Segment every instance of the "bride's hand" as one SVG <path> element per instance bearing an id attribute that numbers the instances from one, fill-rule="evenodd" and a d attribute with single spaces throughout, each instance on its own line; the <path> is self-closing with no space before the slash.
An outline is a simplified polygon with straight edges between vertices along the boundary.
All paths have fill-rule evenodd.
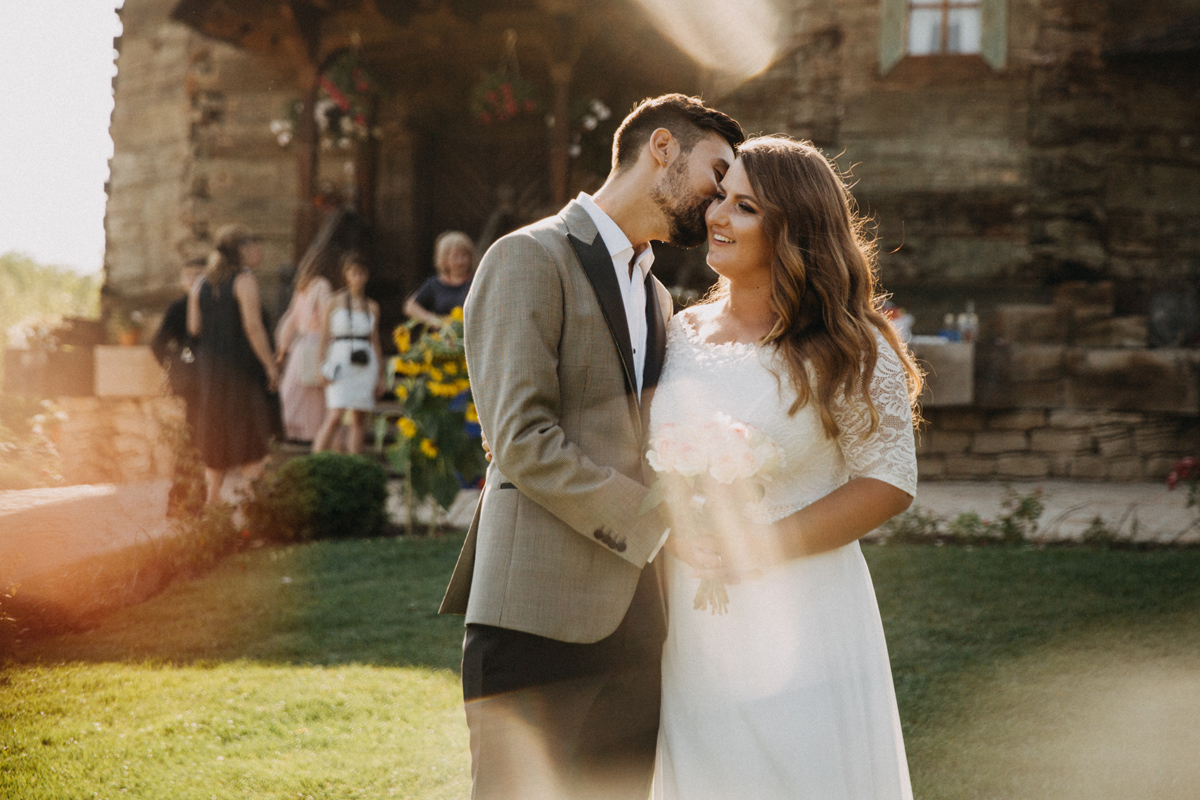
<path id="1" fill-rule="evenodd" d="M 672 555 L 692 568 L 696 577 L 717 577 L 721 575 L 722 559 L 715 538 L 706 536 L 692 537 L 670 534 L 664 545 L 664 549 Z"/>
<path id="2" fill-rule="evenodd" d="M 771 526 L 755 524 L 747 522 L 741 536 L 721 539 L 717 542 L 721 565 L 721 576 L 726 582 L 731 584 L 760 578 L 767 569 L 783 562 L 785 558 Z"/>

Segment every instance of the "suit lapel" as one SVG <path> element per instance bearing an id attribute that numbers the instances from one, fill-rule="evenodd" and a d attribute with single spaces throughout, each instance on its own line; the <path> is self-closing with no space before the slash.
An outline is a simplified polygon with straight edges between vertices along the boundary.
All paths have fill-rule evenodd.
<path id="1" fill-rule="evenodd" d="M 645 281 L 647 337 L 646 348 L 646 358 L 643 369 L 643 393 L 655 387 L 661 374 L 665 359 L 666 333 L 665 321 L 660 303 L 655 280 L 652 274 L 648 273 Z"/>
<path id="2" fill-rule="evenodd" d="M 596 294 L 602 311 L 621 358 L 628 394 L 636 396 L 636 382 L 634 378 L 633 358 L 628 327 L 621 294 L 610 255 L 601 235 L 597 233 L 592 243 L 588 244 L 568 232 L 568 237 Z"/>
<path id="3" fill-rule="evenodd" d="M 649 430 L 649 411 L 655 388 L 660 377 L 665 360 L 666 336 L 666 326 L 657 290 L 657 283 L 652 274 L 647 274 L 645 285 L 646 297 L 646 356 L 643 368 L 643 378 L 640 407 L 640 413 L 643 431 Z"/>

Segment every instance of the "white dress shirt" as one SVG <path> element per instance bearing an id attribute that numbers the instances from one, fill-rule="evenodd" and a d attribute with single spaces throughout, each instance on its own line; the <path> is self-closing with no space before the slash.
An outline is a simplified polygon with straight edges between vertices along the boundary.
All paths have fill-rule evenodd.
<path id="1" fill-rule="evenodd" d="M 598 206 L 590 195 L 581 192 L 576 200 L 585 209 L 594 222 L 611 258 L 621 292 L 630 336 L 638 398 L 640 403 L 647 342 L 646 305 L 647 301 L 645 283 L 654 260 L 652 245 L 648 246 L 635 256 L 634 247 L 619 226 Z M 654 561 L 670 533 L 668 528 L 648 558 L 649 563 Z"/>
<path id="2" fill-rule="evenodd" d="M 634 247 L 621 229 L 595 202 L 591 196 L 581 192 L 576 199 L 593 220 L 610 255 L 621 292 L 630 339 L 637 392 L 639 400 L 642 388 L 647 341 L 646 306 L 647 300 L 645 283 L 654 260 L 653 248 L 648 246 L 635 256 Z"/>

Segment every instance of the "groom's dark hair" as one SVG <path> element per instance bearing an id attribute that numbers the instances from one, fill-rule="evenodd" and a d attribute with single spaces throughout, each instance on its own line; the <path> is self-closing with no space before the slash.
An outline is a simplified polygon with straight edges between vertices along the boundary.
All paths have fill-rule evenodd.
<path id="1" fill-rule="evenodd" d="M 637 160 L 642 148 L 656 129 L 665 128 L 674 136 L 684 154 L 689 153 L 699 140 L 708 134 L 716 133 L 727 141 L 734 150 L 746 139 L 740 124 L 731 117 L 706 105 L 698 98 L 674 93 L 642 100 L 623 121 L 614 135 L 612 169 L 617 172 L 631 167 Z"/>

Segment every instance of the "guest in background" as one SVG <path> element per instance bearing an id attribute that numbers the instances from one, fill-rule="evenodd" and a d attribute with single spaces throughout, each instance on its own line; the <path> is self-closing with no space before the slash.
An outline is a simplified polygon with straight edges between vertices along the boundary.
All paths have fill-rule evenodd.
<path id="1" fill-rule="evenodd" d="M 341 258 L 341 271 L 347 288 L 334 294 L 328 303 L 320 349 L 323 376 L 326 380 L 325 393 L 326 416 L 313 444 L 313 453 L 330 449 L 334 438 L 345 417 L 349 416 L 348 453 L 361 453 L 367 414 L 374 409 L 375 398 L 385 392 L 386 384 L 378 332 L 379 306 L 367 297 L 364 291 L 370 274 L 357 251 L 349 251 Z"/>
<path id="2" fill-rule="evenodd" d="M 471 283 L 477 259 L 477 254 L 473 243 L 467 235 L 459 231 L 446 231 L 437 238 L 434 249 L 435 275 L 426 280 L 405 302 L 403 310 L 408 317 L 433 327 L 440 327 L 447 315 L 454 309 L 464 305 Z"/>
<path id="3" fill-rule="evenodd" d="M 306 258 L 299 269 L 294 290 L 288 308 L 277 329 L 275 339 L 277 364 L 283 368 L 279 389 L 285 437 L 289 440 L 310 443 L 316 438 L 325 416 L 324 381 L 320 372 L 320 350 L 327 303 L 333 292 L 333 286 L 329 278 L 322 274 L 322 267 L 328 260 L 317 255 Z"/>
<path id="4" fill-rule="evenodd" d="M 268 453 L 268 441 L 276 428 L 274 406 L 267 393 L 275 391 L 280 378 L 263 318 L 258 282 L 251 270 L 262 263 L 263 252 L 260 240 L 241 224 L 225 226 L 218 232 L 215 251 L 210 255 L 205 275 L 195 283 L 188 297 L 188 331 L 198 338 L 196 357 L 200 399 L 195 438 L 205 469 L 208 504 L 218 503 L 226 472 L 234 468 L 251 480 L 261 475 Z"/>
<path id="5" fill-rule="evenodd" d="M 194 435 L 199 402 L 195 360 L 196 340 L 187 330 L 187 312 L 188 298 L 193 286 L 205 272 L 206 258 L 198 257 L 188 261 L 180 270 L 180 285 L 185 294 L 171 303 L 166 310 L 161 324 L 150 345 L 155 357 L 166 373 L 171 392 L 184 400 L 186 417 L 190 435 Z"/>

